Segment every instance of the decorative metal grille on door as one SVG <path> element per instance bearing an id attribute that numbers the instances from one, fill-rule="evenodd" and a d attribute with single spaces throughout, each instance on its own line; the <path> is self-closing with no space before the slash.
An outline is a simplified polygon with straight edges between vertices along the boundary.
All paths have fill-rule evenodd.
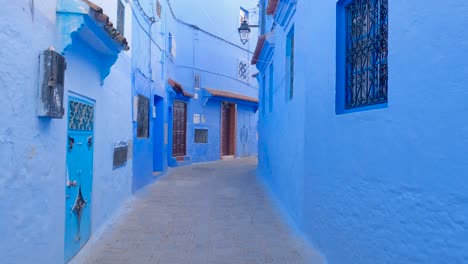
<path id="1" fill-rule="evenodd" d="M 89 239 L 91 232 L 91 215 L 93 171 L 93 153 L 94 107 L 94 103 L 84 99 L 70 98 L 68 103 L 69 107 L 68 114 L 68 128 L 67 135 L 68 141 L 67 145 L 65 197 L 65 227 L 64 252 L 65 262 L 72 258 L 83 246 Z"/>
<path id="2" fill-rule="evenodd" d="M 94 106 L 85 104 L 79 102 L 73 101 L 69 101 L 69 130 L 81 130 L 92 131 L 94 123 Z"/>

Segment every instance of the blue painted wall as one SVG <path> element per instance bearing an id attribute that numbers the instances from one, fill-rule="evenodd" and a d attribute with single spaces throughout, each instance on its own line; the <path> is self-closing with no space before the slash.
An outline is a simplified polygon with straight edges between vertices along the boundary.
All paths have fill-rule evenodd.
<path id="1" fill-rule="evenodd" d="M 134 191 L 154 180 L 153 171 L 165 171 L 168 166 L 176 166 L 188 164 L 192 162 L 211 161 L 220 159 L 220 101 L 205 100 L 203 87 L 208 87 L 246 95 L 256 98 L 258 94 L 257 82 L 253 77 L 247 82 L 238 79 L 237 70 L 239 60 L 250 61 L 256 41 L 254 37 L 245 47 L 241 43 L 237 32 L 240 7 L 243 6 L 251 12 L 251 17 L 255 24 L 258 10 L 256 0 L 244 0 L 240 1 L 208 1 L 201 6 L 195 1 L 160 1 L 162 8 L 162 17 L 152 24 L 147 21 L 140 11 L 134 9 L 133 38 L 135 48 L 132 58 L 134 76 L 139 74 L 141 82 L 134 80 L 133 87 L 134 94 L 141 93 L 163 99 L 156 108 L 158 112 L 156 119 L 151 119 L 152 132 L 149 139 L 134 139 Z M 175 80 L 183 86 L 184 90 L 192 94 L 197 94 L 198 98 L 178 98 L 187 102 L 187 136 L 186 140 L 187 150 L 186 160 L 178 163 L 172 156 L 172 102 L 177 96 L 167 82 L 169 78 Z M 249 106 L 251 115 L 243 113 L 247 110 L 242 107 L 238 114 L 242 123 L 238 123 L 238 127 L 249 127 L 249 134 L 253 134 L 256 127 L 256 115 L 253 107 Z M 247 149 L 237 156 L 256 155 L 257 143 L 253 135 L 248 142 L 237 142 L 239 149 Z M 194 128 L 209 128 L 209 140 L 208 144 L 194 143 Z M 153 16 L 154 1 L 140 1 L 146 15 Z M 206 115 L 206 124 L 193 124 L 193 114 Z M 201 89 L 194 89 L 194 74 L 201 75 Z M 175 40 L 175 53 L 171 52 L 169 42 L 169 33 Z M 228 43 L 210 35 L 214 34 L 232 43 Z M 197 25 L 200 30 L 186 24 Z M 167 133 L 163 130 L 167 126 Z M 252 33 L 255 37 L 256 30 Z M 243 118 L 245 114 L 248 118 Z"/>
<path id="2" fill-rule="evenodd" d="M 0 24 L 3 29 L 0 33 L 0 41 L 11 48 L 1 49 L 0 82 L 4 92 L 0 99 L 0 165 L 2 169 L 0 180 L 0 209 L 2 213 L 0 220 L 0 257 L 2 263 L 64 263 L 65 200 L 67 123 L 66 113 L 63 119 L 40 119 L 36 115 L 38 91 L 38 55 L 50 46 L 60 47 L 62 32 L 57 29 L 56 1 L 35 1 L 35 5 L 31 7 L 29 1 L 6 1 L 0 10 Z M 68 96 L 77 94 L 91 98 L 96 102 L 95 117 L 94 166 L 92 202 L 92 233 L 96 232 L 115 211 L 123 201 L 131 195 L 131 162 L 116 170 L 112 170 L 113 146 L 115 142 L 132 140 L 131 121 L 131 96 L 130 59 L 126 53 L 121 53 L 116 63 L 110 70 L 110 74 L 101 86 L 101 70 L 98 66 L 99 57 L 86 47 L 76 41 L 66 53 L 67 67 L 65 78 L 65 95 L 64 102 L 68 102 Z M 65 103 L 65 114 L 68 109 Z"/>
<path id="3" fill-rule="evenodd" d="M 176 56 L 169 56 L 168 65 L 168 76 L 181 83 L 185 90 L 193 94 L 198 94 L 198 99 L 193 98 L 189 100 L 187 120 L 187 155 L 192 162 L 220 160 L 220 119 L 221 101 L 210 99 L 205 103 L 208 98 L 203 97 L 205 87 L 229 91 L 257 98 L 258 94 L 257 82 L 253 77 L 247 82 L 239 80 L 237 74 L 238 60 L 250 61 L 256 42 L 255 37 L 245 46 L 240 43 L 239 36 L 237 32 L 240 7 L 244 7 L 250 11 L 250 15 L 255 25 L 257 16 L 256 1 L 243 1 L 209 1 L 201 5 L 197 1 L 186 2 L 171 1 L 171 6 L 177 18 L 189 23 L 193 24 L 230 42 L 230 44 L 215 38 L 199 30 L 195 30 L 174 20 L 172 15 L 168 16 L 167 31 L 174 35 L 177 45 L 177 51 Z M 243 102 L 239 102 L 237 114 L 237 138 L 240 134 L 240 127 L 245 126 L 255 130 L 257 117 L 253 107 L 250 107 L 251 119 L 243 118 L 244 112 Z M 238 137 L 236 144 L 237 156 L 247 156 L 244 152 L 240 153 L 239 150 L 245 148 L 249 149 L 248 153 L 255 156 L 257 142 L 253 140 L 248 142 L 241 142 Z M 194 143 L 194 128 L 207 128 L 209 137 L 208 144 Z M 206 124 L 193 124 L 193 114 L 206 115 Z M 194 89 L 194 74 L 200 75 L 201 81 L 201 89 Z M 171 147 L 169 147 L 169 159 L 173 159 L 171 153 Z M 173 160 L 171 165 L 179 165 Z M 250 143 L 248 147 L 242 146 Z M 255 29 L 253 35 L 257 34 Z"/>
<path id="4" fill-rule="evenodd" d="M 136 132 L 137 126 L 136 117 L 137 113 L 133 111 L 133 133 L 134 137 L 133 154 L 133 191 L 136 191 L 154 180 L 153 171 L 164 171 L 167 167 L 163 153 L 157 150 L 165 149 L 166 146 L 163 141 L 164 135 L 164 124 L 167 123 L 166 117 L 167 113 L 165 109 L 166 101 L 164 74 L 165 70 L 164 64 L 165 60 L 164 52 L 165 48 L 165 29 L 164 25 L 165 13 L 165 7 L 163 11 L 162 19 L 152 23 L 144 16 L 147 15 L 152 17 L 155 13 L 154 1 L 139 1 L 145 13 L 140 12 L 135 3 L 132 4 L 132 39 L 133 43 L 132 56 L 132 93 L 134 97 L 140 94 L 149 98 L 151 103 L 150 112 L 149 138 L 138 138 Z M 155 102 L 155 98 L 163 98 L 162 102 L 158 100 L 157 119 L 152 117 L 152 107 Z M 164 6 L 164 1 L 159 2 Z"/>
<path id="5" fill-rule="evenodd" d="M 449 0 L 442 4 L 432 1 L 389 1 L 389 102 L 387 108 L 339 115 L 335 114 L 336 50 L 336 1 L 298 1 L 296 14 L 291 22 L 295 25 L 296 46 L 295 97 L 290 103 L 284 100 L 285 84 L 281 82 L 283 73 L 276 69 L 284 69 L 284 44 L 288 29 L 278 25 L 275 30 L 275 53 L 273 62 L 275 67 L 274 112 L 260 116 L 260 164 L 259 171 L 280 201 L 281 205 L 310 240 L 324 255 L 329 263 L 405 263 L 468 263 L 468 191 L 465 174 L 468 169 L 468 126 L 465 120 L 468 113 L 467 102 L 468 65 L 464 59 L 468 53 L 468 3 Z"/>
<path id="6" fill-rule="evenodd" d="M 295 21 L 293 16 L 292 21 L 284 27 L 275 25 L 274 34 L 270 36 L 269 41 L 274 48 L 267 50 L 266 45 L 260 56 L 257 66 L 263 69 L 258 77 L 261 81 L 260 86 L 264 85 L 265 89 L 261 89 L 260 99 L 259 120 L 259 172 L 266 180 L 269 186 L 282 204 L 288 211 L 292 219 L 298 223 L 302 222 L 304 191 L 304 161 L 305 121 L 304 108 L 307 92 L 296 80 L 293 99 L 289 100 L 288 88 L 289 81 L 286 71 L 286 37 Z M 273 26 L 273 16 L 267 16 L 265 24 L 268 33 Z M 269 66 L 273 64 L 273 76 L 271 79 Z M 269 93 L 271 81 L 273 83 L 272 94 Z M 270 112 L 269 106 L 270 98 L 273 104 Z M 262 2 L 260 6 L 265 6 L 266 2 Z M 302 56 L 297 53 L 298 57 Z"/>
<path id="7" fill-rule="evenodd" d="M 97 29 L 89 25 L 83 26 L 82 21 L 92 21 L 79 6 L 85 5 L 82 1 L 65 0 L 61 1 L 9 1 L 0 8 L 0 41 L 11 48 L 1 49 L 0 82 L 4 90 L 4 96 L 0 97 L 0 163 L 2 170 L 0 181 L 0 211 L 5 212 L 0 219 L 0 255 L 3 263 L 63 263 L 64 241 L 67 119 L 39 119 L 36 114 L 38 82 L 38 54 L 52 45 L 61 53 L 66 46 L 65 55 L 68 65 L 65 78 L 65 103 L 69 95 L 86 97 L 96 101 L 92 213 L 92 234 L 105 227 L 106 221 L 131 194 L 154 179 L 153 171 L 166 170 L 168 165 L 168 138 L 172 131 L 165 132 L 165 127 L 170 123 L 167 78 L 171 77 L 183 84 L 188 91 L 194 93 L 193 73 L 198 72 L 202 77 L 202 85 L 219 89 L 225 89 L 256 97 L 257 93 L 256 80 L 246 83 L 237 81 L 237 62 L 239 58 L 249 61 L 252 53 L 229 44 L 227 48 L 216 39 L 200 33 L 199 40 L 196 31 L 174 20 L 168 10 L 166 1 L 161 1 L 163 8 L 162 20 L 150 26 L 137 9 L 125 3 L 125 35 L 130 43 L 130 51 L 118 54 L 107 54 L 98 43 L 103 41 L 101 33 L 98 39 L 87 30 L 73 33 L 67 30 Z M 132 110 L 133 96 L 138 94 L 147 95 L 152 103 L 158 97 L 157 118 L 150 118 L 150 139 L 139 139 L 135 137 L 136 122 L 132 122 L 134 114 Z M 112 170 L 113 148 L 115 143 L 133 140 L 133 158 L 116 170 Z M 221 12 L 229 12 L 229 25 L 223 24 L 224 31 L 216 32 L 240 45 L 236 34 L 239 4 L 230 1 Z M 190 113 L 206 112 L 208 126 L 216 126 L 220 107 L 219 102 L 211 100 L 205 105 L 200 98 L 189 109 Z M 190 155 L 197 161 L 215 160 L 214 149 L 219 155 L 219 134 L 211 133 L 214 144 L 203 150 L 204 146 L 189 146 Z M 95 0 L 115 24 L 117 1 Z M 178 56 L 171 58 L 167 53 L 167 33 L 173 31 L 178 43 Z M 252 135 L 256 116 L 253 109 L 239 108 L 239 116 L 246 120 L 248 115 Z M 250 141 L 249 151 L 244 151 L 238 156 L 255 153 L 255 141 Z M 200 13 L 189 22 L 202 25 L 204 13 Z M 151 1 L 140 1 L 149 14 L 153 7 Z M 112 65 L 104 65 L 101 58 L 114 55 Z M 255 1 L 245 0 L 240 4 L 255 8 Z M 174 11 L 186 12 L 187 6 L 174 6 Z M 193 131 L 189 130 L 187 142 L 192 142 Z M 85 38 L 89 43 L 85 43 L 77 37 Z M 255 45 L 253 40 L 248 48 L 252 49 Z M 196 45 L 189 40 L 201 42 Z M 209 9 L 209 13 L 215 13 L 214 9 Z"/>
<path id="8" fill-rule="evenodd" d="M 257 107 L 252 105 L 244 104 L 240 104 L 237 106 L 236 143 L 236 157 L 246 157 L 258 155 L 258 139 L 257 130 L 258 122 Z"/>

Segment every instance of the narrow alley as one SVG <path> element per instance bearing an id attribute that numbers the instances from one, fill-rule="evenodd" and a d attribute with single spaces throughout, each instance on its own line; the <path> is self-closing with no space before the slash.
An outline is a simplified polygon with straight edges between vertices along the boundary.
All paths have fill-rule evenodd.
<path id="1" fill-rule="evenodd" d="M 90 241 L 71 263 L 107 264 L 130 263 L 192 264 L 226 263 L 247 264 L 260 263 L 297 264 L 302 263 L 313 264 L 322 262 L 318 254 L 311 249 L 285 222 L 263 187 L 257 180 L 255 174 L 257 161 L 254 157 L 234 160 L 221 161 L 176 168 L 170 171 L 168 175 L 163 177 L 137 194 L 124 208 L 117 221 L 106 227 L 104 232 L 94 241 Z"/>
<path id="2" fill-rule="evenodd" d="M 0 264 L 407 264 L 468 264 L 468 1 L 386 0 L 31 0 L 0 1 L 0 90 Z"/>

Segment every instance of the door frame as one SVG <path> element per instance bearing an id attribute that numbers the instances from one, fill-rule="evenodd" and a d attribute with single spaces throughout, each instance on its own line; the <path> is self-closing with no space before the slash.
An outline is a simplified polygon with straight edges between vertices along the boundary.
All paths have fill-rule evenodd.
<path id="1" fill-rule="evenodd" d="M 184 157 L 187 155 L 187 115 L 188 105 L 186 101 L 178 100 L 174 100 L 172 104 L 172 121 L 171 119 L 172 125 L 172 137 L 171 151 L 171 155 L 173 158 Z M 182 155 L 175 155 L 173 149 L 174 151 L 174 146 L 175 142 L 174 137 L 174 104 L 175 102 L 184 104 L 184 135 L 185 135 L 183 139 L 184 141 L 184 154 Z"/>
<path id="2" fill-rule="evenodd" d="M 154 172 L 159 171 L 164 171 L 164 132 L 165 134 L 164 127 L 164 98 L 158 95 L 153 95 L 153 102 L 152 107 L 155 107 L 156 117 L 154 118 L 153 114 L 150 115 L 153 120 L 153 169 Z M 151 108 L 150 111 L 153 112 L 155 108 Z"/>
<path id="3" fill-rule="evenodd" d="M 237 104 L 232 102 L 222 101 L 220 105 L 220 157 L 223 158 L 221 157 L 231 156 L 236 157 L 237 145 Z M 229 142 L 228 140 L 229 148 L 229 154 L 227 155 L 223 155 L 223 145 L 222 145 L 224 135 L 223 126 L 224 122 L 223 113 L 223 109 L 225 105 L 229 105 L 229 122 L 230 120 L 229 129 Z"/>
<path id="4" fill-rule="evenodd" d="M 91 237 L 92 233 L 92 210 L 93 198 L 94 166 L 94 151 L 95 147 L 96 113 L 96 100 L 86 96 L 81 95 L 72 91 L 68 91 L 67 98 L 67 103 L 66 110 L 67 108 L 66 121 L 66 135 L 67 139 L 65 145 L 66 152 L 66 156 L 65 160 L 66 164 L 65 179 L 64 183 L 65 190 L 64 194 L 65 208 L 64 223 L 65 221 L 64 230 L 64 252 L 65 262 L 71 260 L 74 256 L 80 252 L 84 245 L 88 242 Z M 68 259 L 66 253 L 67 242 L 65 234 L 67 233 L 67 215 L 68 211 L 67 206 L 67 199 L 73 197 L 67 197 L 67 188 L 71 188 L 67 185 L 70 184 L 69 179 L 68 163 L 69 147 L 69 140 L 68 138 L 72 130 L 69 129 L 70 115 L 70 101 L 74 101 L 83 103 L 88 104 L 93 106 L 93 126 L 91 132 L 86 132 L 78 130 L 75 130 L 75 133 L 84 135 L 88 135 L 92 137 L 92 144 L 91 161 L 92 163 L 90 168 L 91 172 L 89 182 L 90 186 L 89 195 L 85 205 L 88 209 L 89 215 L 89 235 L 84 242 L 80 245 L 78 250 Z"/>

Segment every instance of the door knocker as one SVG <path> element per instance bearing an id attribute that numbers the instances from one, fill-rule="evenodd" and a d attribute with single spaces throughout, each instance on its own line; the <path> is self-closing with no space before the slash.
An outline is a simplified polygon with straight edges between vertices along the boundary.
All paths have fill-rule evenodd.
<path id="1" fill-rule="evenodd" d="M 92 146 L 92 140 L 93 136 L 91 136 L 87 138 L 87 145 L 90 150 Z"/>
<path id="2" fill-rule="evenodd" d="M 69 147 L 69 152 L 71 152 L 73 148 L 75 140 L 73 139 L 75 138 L 73 138 L 69 136 L 68 135 Z"/>

